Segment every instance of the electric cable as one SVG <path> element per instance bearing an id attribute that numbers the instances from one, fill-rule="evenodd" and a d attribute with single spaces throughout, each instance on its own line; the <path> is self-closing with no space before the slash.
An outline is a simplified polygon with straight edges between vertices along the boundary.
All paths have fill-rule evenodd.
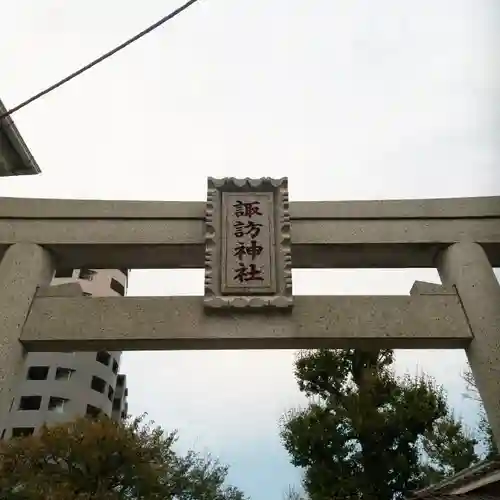
<path id="1" fill-rule="evenodd" d="M 10 109 L 0 115 L 0 121 L 5 118 L 10 116 L 21 109 L 58 88 L 102 62 L 151 32 L 178 15 L 200 0 L 190 0 L 131 38 L 107 52 L 103 54 L 99 57 L 56 83 L 50 86 Z"/>

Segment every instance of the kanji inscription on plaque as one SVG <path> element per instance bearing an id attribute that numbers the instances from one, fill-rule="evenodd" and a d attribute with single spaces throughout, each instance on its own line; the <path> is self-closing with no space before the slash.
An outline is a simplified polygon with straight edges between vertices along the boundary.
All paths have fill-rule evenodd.
<path id="1" fill-rule="evenodd" d="M 273 250 L 274 240 L 274 227 L 272 214 L 273 204 L 273 193 L 224 193 L 222 195 L 223 218 L 224 224 L 222 234 L 222 266 L 225 273 L 223 277 L 221 289 L 222 293 L 230 293 L 237 291 L 244 293 L 250 290 L 254 293 L 276 293 L 276 288 L 273 274 L 274 258 Z"/>
<path id="2" fill-rule="evenodd" d="M 290 222 L 288 211 L 287 179 L 217 179 L 209 178 L 206 219 L 206 253 L 205 306 L 217 308 L 238 307 L 275 307 L 284 308 L 292 305 L 291 283 Z"/>

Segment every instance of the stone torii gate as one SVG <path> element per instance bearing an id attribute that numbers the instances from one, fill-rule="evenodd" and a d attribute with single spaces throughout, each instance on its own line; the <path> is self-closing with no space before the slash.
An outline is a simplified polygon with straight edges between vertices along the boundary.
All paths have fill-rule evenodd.
<path id="1" fill-rule="evenodd" d="M 266 179 L 209 179 L 207 202 L 169 202 L 0 199 L 0 411 L 5 412 L 9 407 L 11 386 L 25 351 L 63 351 L 210 349 L 384 348 L 465 349 L 497 443 L 500 448 L 500 286 L 491 267 L 500 267 L 500 197 L 433 200 L 325 202 L 288 202 L 287 179 Z M 126 268 L 130 269 L 205 268 L 205 297 L 112 297 L 54 296 L 45 290 L 58 268 Z M 384 268 L 437 267 L 444 285 L 416 282 L 408 296 L 291 296 L 291 265 L 296 268 Z"/>

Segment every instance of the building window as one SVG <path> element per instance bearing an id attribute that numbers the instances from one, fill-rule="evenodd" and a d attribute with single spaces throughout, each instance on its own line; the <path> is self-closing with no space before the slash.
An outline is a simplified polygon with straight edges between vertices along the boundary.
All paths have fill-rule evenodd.
<path id="1" fill-rule="evenodd" d="M 108 352 L 104 351 L 99 351 L 96 355 L 96 361 L 106 366 L 108 366 L 111 359 L 111 355 Z"/>
<path id="2" fill-rule="evenodd" d="M 121 419 L 125 420 L 127 418 L 127 414 L 125 410 L 123 411 L 122 411 L 121 415 Z"/>
<path id="3" fill-rule="evenodd" d="M 90 297 L 88 296 L 92 296 L 92 293 L 87 292 L 83 292 L 83 296 Z"/>
<path id="4" fill-rule="evenodd" d="M 113 359 L 112 370 L 114 374 L 117 374 L 119 367 L 118 363 L 117 361 Z"/>
<path id="5" fill-rule="evenodd" d="M 66 381 L 70 380 L 75 370 L 74 369 L 57 367 L 56 371 L 55 380 L 62 381 Z"/>
<path id="6" fill-rule="evenodd" d="M 0 437 L 0 440 L 3 440 L 5 437 L 6 429 L 3 429 Z"/>
<path id="7" fill-rule="evenodd" d="M 113 400 L 114 392 L 113 388 L 110 385 L 108 388 L 108 398 L 111 402 Z"/>
<path id="8" fill-rule="evenodd" d="M 124 392 L 124 396 L 127 397 L 128 395 L 128 388 L 126 388 Z"/>
<path id="9" fill-rule="evenodd" d="M 117 293 L 122 296 L 126 295 L 125 294 L 125 289 L 123 285 L 116 280 L 117 279 L 112 278 L 110 284 L 110 288 Z"/>
<path id="10" fill-rule="evenodd" d="M 113 411 L 119 411 L 121 407 L 121 399 L 119 398 L 115 398 L 113 401 L 113 405 L 112 407 Z"/>
<path id="11" fill-rule="evenodd" d="M 80 269 L 79 274 L 79 279 L 81 279 L 85 280 L 92 281 L 94 277 L 97 273 L 96 271 L 88 269 Z"/>
<path id="12" fill-rule="evenodd" d="M 129 269 L 125 269 L 121 268 L 118 270 L 123 273 L 125 277 L 128 277 Z"/>
<path id="13" fill-rule="evenodd" d="M 55 278 L 71 278 L 73 274 L 73 269 L 58 269 L 55 274 Z"/>
<path id="14" fill-rule="evenodd" d="M 86 411 L 86 415 L 87 417 L 96 418 L 100 415 L 101 411 L 101 409 L 96 407 L 92 405 L 87 405 Z"/>
<path id="15" fill-rule="evenodd" d="M 13 438 L 17 438 L 29 436 L 33 434 L 34 432 L 34 427 L 17 427 L 12 429 L 12 436 Z"/>
<path id="16" fill-rule="evenodd" d="M 94 390 L 102 394 L 104 394 L 106 385 L 106 382 L 102 379 L 96 376 L 92 376 L 91 388 Z"/>
<path id="17" fill-rule="evenodd" d="M 24 411 L 28 411 L 39 410 L 41 405 L 42 400 L 42 396 L 23 396 L 20 398 L 19 409 L 19 410 Z"/>
<path id="18" fill-rule="evenodd" d="M 124 385 L 125 377 L 123 374 L 119 374 L 117 378 L 117 386 L 122 386 Z"/>
<path id="19" fill-rule="evenodd" d="M 49 411 L 53 411 L 59 413 L 64 413 L 65 405 L 69 400 L 65 398 L 57 397 L 50 397 L 49 403 L 48 407 Z"/>
<path id="20" fill-rule="evenodd" d="M 30 380 L 46 380 L 48 375 L 49 370 L 49 366 L 31 366 L 28 370 L 27 375 L 27 379 Z"/>

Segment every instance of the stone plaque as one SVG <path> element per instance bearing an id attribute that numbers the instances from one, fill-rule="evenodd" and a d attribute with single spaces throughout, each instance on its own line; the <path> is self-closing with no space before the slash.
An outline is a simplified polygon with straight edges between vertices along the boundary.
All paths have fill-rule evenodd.
<path id="1" fill-rule="evenodd" d="M 205 307 L 218 308 L 258 308 L 265 307 L 286 308 L 292 306 L 290 219 L 288 209 L 288 198 L 287 179 L 241 179 L 227 178 L 219 179 L 209 178 L 206 215 L 205 301 Z"/>

